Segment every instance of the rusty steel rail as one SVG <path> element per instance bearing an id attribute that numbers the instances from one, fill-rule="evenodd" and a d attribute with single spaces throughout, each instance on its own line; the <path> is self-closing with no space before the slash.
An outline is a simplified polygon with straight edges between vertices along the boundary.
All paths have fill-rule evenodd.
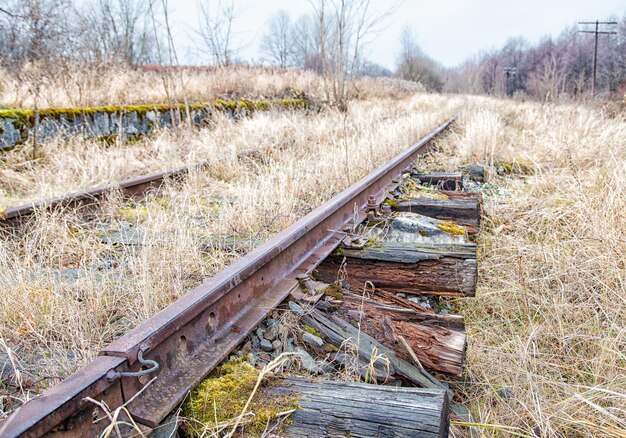
<path id="1" fill-rule="evenodd" d="M 101 199 L 110 194 L 118 192 L 127 199 L 140 199 L 153 190 L 158 190 L 166 180 L 181 180 L 193 170 L 201 170 L 210 166 L 211 162 L 202 162 L 197 164 L 152 173 L 124 180 L 118 183 L 104 185 L 81 191 L 74 192 L 50 199 L 0 211 L 0 227 L 11 228 L 17 228 L 38 212 L 46 210 L 53 210 L 59 207 L 75 208 L 80 207 L 85 207 L 97 204 Z M 258 151 L 253 149 L 237 153 L 237 159 L 243 159 Z"/>
<path id="2" fill-rule="evenodd" d="M 119 183 L 101 186 L 87 190 L 74 192 L 44 201 L 29 204 L 9 209 L 0 213 L 0 225 L 15 227 L 21 224 L 38 211 L 49 210 L 62 206 L 70 207 L 85 206 L 96 204 L 101 199 L 107 195 L 116 192 L 121 192 L 123 196 L 133 199 L 142 198 L 148 191 L 159 189 L 167 178 L 176 179 L 188 174 L 191 169 L 186 166 L 180 168 L 153 173 L 125 180 Z"/>
<path id="3" fill-rule="evenodd" d="M 97 359 L 46 392 L 40 397 L 25 403 L 0 425 L 0 437 L 37 437 L 53 432 L 62 432 L 72 436 L 97 436 L 106 426 L 107 420 L 94 423 L 93 416 L 104 417 L 104 413 L 85 397 L 102 400 L 113 410 L 124 405 L 134 421 L 148 430 L 157 426 L 209 372 L 225 358 L 262 320 L 270 311 L 281 303 L 298 285 L 297 277 L 311 271 L 339 244 L 345 235 L 342 231 L 361 222 L 374 203 L 380 203 L 398 183 L 393 181 L 409 168 L 418 155 L 424 153 L 431 141 L 452 123 L 453 118 L 439 126 L 408 149 L 245 256 L 241 258 L 136 328 L 104 348 Z"/>

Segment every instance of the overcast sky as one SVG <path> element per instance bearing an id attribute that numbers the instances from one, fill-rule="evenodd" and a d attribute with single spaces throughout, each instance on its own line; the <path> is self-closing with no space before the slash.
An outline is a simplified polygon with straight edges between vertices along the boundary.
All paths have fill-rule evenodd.
<path id="1" fill-rule="evenodd" d="M 395 65 L 399 47 L 399 36 L 405 25 L 411 26 L 419 44 L 426 53 L 447 67 L 456 66 L 469 57 L 483 50 L 500 47 L 511 37 L 523 36 L 532 43 L 547 35 L 556 36 L 566 27 L 581 21 L 604 19 L 612 15 L 622 17 L 626 14 L 626 1 L 622 0 L 452 0 L 371 0 L 376 8 L 386 8 L 396 4 L 395 13 L 387 20 L 386 26 L 364 50 L 366 58 L 392 69 Z M 238 14 L 234 23 L 234 33 L 235 45 L 242 46 L 239 56 L 248 61 L 259 61 L 259 44 L 265 26 L 274 13 L 282 9 L 289 13 L 294 22 L 301 15 L 310 13 L 311 7 L 307 0 L 234 0 Z M 187 63 L 207 63 L 195 57 L 194 45 L 191 41 L 198 26 L 197 0 L 170 1 L 171 16 L 174 23 L 177 49 Z M 208 0 L 213 3 L 217 0 Z"/>

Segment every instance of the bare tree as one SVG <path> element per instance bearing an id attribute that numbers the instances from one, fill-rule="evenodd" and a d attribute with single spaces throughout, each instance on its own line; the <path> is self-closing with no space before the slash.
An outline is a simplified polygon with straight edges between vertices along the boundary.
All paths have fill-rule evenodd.
<path id="1" fill-rule="evenodd" d="M 315 19 L 312 15 L 302 15 L 293 25 L 291 31 L 291 39 L 293 47 L 293 60 L 295 65 L 300 68 L 310 69 L 321 73 L 321 69 L 319 41 L 319 28 Z"/>
<path id="2" fill-rule="evenodd" d="M 381 65 L 374 62 L 368 60 L 364 60 L 361 64 L 359 72 L 359 76 L 382 77 L 389 77 L 393 76 L 393 72 L 387 68 Z"/>
<path id="3" fill-rule="evenodd" d="M 359 70 L 359 65 L 362 60 L 362 49 L 369 39 L 375 35 L 385 20 L 392 14 L 395 7 L 383 10 L 375 8 L 370 0 L 308 0 L 313 8 L 318 30 L 318 44 L 326 95 L 328 100 L 344 110 L 346 106 L 346 86 L 348 78 L 356 74 Z"/>
<path id="4" fill-rule="evenodd" d="M 288 13 L 284 10 L 280 10 L 270 19 L 269 26 L 261 41 L 261 48 L 263 52 L 270 60 L 274 64 L 284 69 L 293 65 L 294 47 L 294 43 L 292 37 L 291 21 Z"/>
<path id="5" fill-rule="evenodd" d="M 158 50 L 157 49 L 159 64 L 161 68 L 157 69 L 162 81 L 165 93 L 170 109 L 170 115 L 173 125 L 181 122 L 179 110 L 173 97 L 177 90 L 177 86 L 180 86 L 185 106 L 185 111 L 188 127 L 191 127 L 191 117 L 189 103 L 186 91 L 186 85 L 175 46 L 169 18 L 169 0 L 161 0 L 163 24 L 158 21 L 158 14 L 152 2 L 149 3 L 152 23 Z M 164 61 L 163 56 L 165 51 L 161 49 L 159 42 L 159 26 L 164 27 L 167 43 L 167 60 Z M 178 72 L 177 77 L 174 72 Z"/>
<path id="6" fill-rule="evenodd" d="M 547 101 L 556 99 L 564 92 L 566 73 L 564 64 L 561 59 L 561 56 L 556 53 L 551 53 L 550 56 L 542 60 L 540 67 L 531 73 L 528 82 L 528 90 L 533 94 Z"/>
<path id="7" fill-rule="evenodd" d="M 151 16 L 150 12 L 154 7 L 155 0 L 91 0 L 83 4 L 79 11 L 81 34 L 79 56 L 83 57 L 86 61 L 98 63 L 105 62 L 115 62 L 136 65 L 154 62 L 157 57 L 158 46 L 157 37 L 151 29 Z"/>
<path id="8" fill-rule="evenodd" d="M 69 44 L 64 44 L 64 37 L 69 34 L 69 25 L 65 12 L 72 13 L 72 6 L 70 0 L 14 0 L 3 2 L 0 11 L 0 62 L 6 66 L 17 66 L 32 62 L 36 62 L 60 56 L 66 51 Z"/>
<path id="9" fill-rule="evenodd" d="M 232 64 L 236 50 L 232 48 L 232 26 L 236 16 L 236 12 L 234 6 L 234 0 L 218 0 L 215 2 L 208 0 L 204 0 L 199 4 L 200 26 L 200 34 L 214 62 L 217 66 L 226 66 Z M 215 3 L 214 9 L 210 7 L 212 3 Z"/>
<path id="10" fill-rule="evenodd" d="M 427 90 L 441 91 L 443 87 L 443 82 L 441 72 L 442 69 L 430 58 L 424 54 L 415 39 L 412 29 L 408 26 L 403 29 L 400 40 L 401 44 L 401 52 L 398 62 L 397 75 L 403 79 L 414 82 L 421 83 Z"/>
<path id="11" fill-rule="evenodd" d="M 516 74 L 512 77 L 510 85 L 513 91 L 543 100 L 567 97 L 586 98 L 589 92 L 592 71 L 593 37 L 580 34 L 577 27 L 568 27 L 557 38 L 547 37 L 531 47 L 521 38 L 510 39 L 500 50 L 494 50 L 483 54 L 467 62 L 463 66 L 447 78 L 452 82 L 446 83 L 446 89 L 464 92 L 478 92 L 494 94 L 502 94 L 506 87 L 506 69 L 515 68 Z M 610 17 L 606 20 L 619 22 L 616 27 L 617 35 L 609 35 L 598 48 L 597 87 L 605 96 L 621 97 L 626 90 L 626 16 L 621 19 Z M 477 86 L 477 76 L 480 80 Z"/>

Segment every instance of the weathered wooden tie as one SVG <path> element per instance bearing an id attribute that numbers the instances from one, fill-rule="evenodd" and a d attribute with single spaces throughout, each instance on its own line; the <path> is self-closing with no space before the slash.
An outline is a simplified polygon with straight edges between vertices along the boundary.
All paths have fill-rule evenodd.
<path id="1" fill-rule="evenodd" d="M 384 355 L 384 360 L 381 356 L 379 362 L 384 366 L 390 363 L 389 373 L 386 380 L 392 380 L 392 376 L 400 377 L 421 387 L 427 388 L 446 389 L 445 386 L 424 369 L 412 364 L 396 355 L 394 351 L 339 317 L 334 315 L 326 315 L 314 309 L 308 314 L 303 316 L 302 321 L 318 331 L 341 351 L 351 351 L 368 364 L 378 355 Z"/>
<path id="2" fill-rule="evenodd" d="M 291 416 L 281 435 L 287 437 L 367 437 L 380 436 L 436 438 L 448 436 L 449 415 L 448 398 L 446 390 L 376 386 L 358 383 L 334 381 L 314 381 L 298 378 L 286 378 L 270 390 L 281 395 L 295 395 L 299 407 Z"/>
<path id="3" fill-rule="evenodd" d="M 419 214 L 441 220 L 449 220 L 454 221 L 462 226 L 471 227 L 471 232 L 477 233 L 480 222 L 480 203 L 478 197 L 459 197 L 455 199 L 441 199 L 415 198 L 407 200 L 400 200 L 393 203 L 391 210 L 401 212 L 410 212 Z"/>
<path id="4" fill-rule="evenodd" d="M 431 173 L 411 173 L 412 178 L 417 179 L 423 184 L 429 184 L 443 190 L 461 190 L 463 187 L 463 177 L 462 173 L 435 172 Z"/>
<path id="5" fill-rule="evenodd" d="M 346 271 L 348 280 L 356 286 L 363 286 L 368 281 L 377 288 L 398 293 L 404 293 L 447 296 L 474 296 L 477 277 L 476 248 L 474 244 L 411 244 L 381 242 L 378 247 L 368 247 L 361 249 L 344 249 L 333 254 L 323 261 L 316 269 L 316 275 L 323 281 L 330 283 L 336 280 L 339 270 L 343 266 Z"/>
<path id="6" fill-rule="evenodd" d="M 401 358 L 408 362 L 412 362 L 414 354 L 421 365 L 433 371 L 460 376 L 465 355 L 466 341 L 466 335 L 463 323 L 463 318 L 456 315 L 437 315 L 431 309 L 411 310 L 394 306 L 380 306 L 371 302 L 345 301 L 345 308 L 351 310 L 353 315 L 363 313 L 359 322 L 361 330 L 391 349 Z"/>

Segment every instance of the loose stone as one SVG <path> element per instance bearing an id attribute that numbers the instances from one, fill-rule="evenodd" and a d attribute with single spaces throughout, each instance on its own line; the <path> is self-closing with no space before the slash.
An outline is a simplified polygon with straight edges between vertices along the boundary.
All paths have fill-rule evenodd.
<path id="1" fill-rule="evenodd" d="M 278 331 L 279 325 L 275 324 L 266 329 L 263 336 L 263 337 L 269 341 L 273 341 L 278 335 Z"/>
<path id="2" fill-rule="evenodd" d="M 304 312 L 303 308 L 299 305 L 293 301 L 289 301 L 288 304 L 290 310 L 295 314 L 303 314 Z"/>
<path id="3" fill-rule="evenodd" d="M 303 367 L 309 372 L 313 374 L 320 374 L 322 371 L 319 366 L 316 362 L 306 351 L 296 347 L 296 352 L 298 355 Z"/>
<path id="4" fill-rule="evenodd" d="M 513 393 L 512 389 L 508 387 L 505 387 L 498 390 L 498 395 L 503 398 L 508 399 L 512 398 L 513 397 Z"/>
<path id="5" fill-rule="evenodd" d="M 262 339 L 260 343 L 260 347 L 263 351 L 268 352 L 272 351 L 273 349 L 272 343 L 269 341 L 265 339 Z"/>
<path id="6" fill-rule="evenodd" d="M 318 347 L 322 347 L 324 343 L 322 339 L 319 337 L 308 332 L 304 332 L 303 335 L 303 341 L 308 344 Z"/>

